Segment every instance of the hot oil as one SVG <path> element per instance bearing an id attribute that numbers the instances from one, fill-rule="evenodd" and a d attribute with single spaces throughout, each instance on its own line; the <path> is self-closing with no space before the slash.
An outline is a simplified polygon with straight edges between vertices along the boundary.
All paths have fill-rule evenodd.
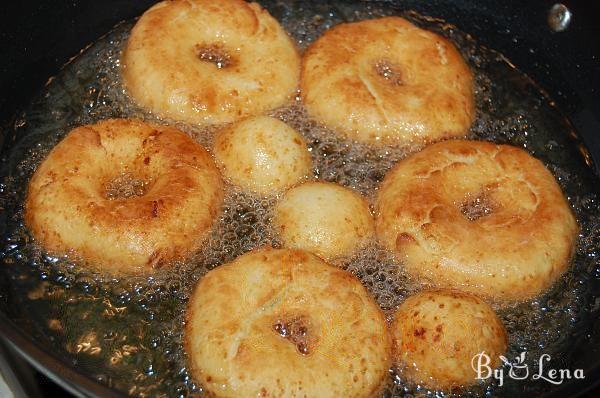
<path id="1" fill-rule="evenodd" d="M 39 334 L 50 336 L 49 347 L 83 371 L 105 384 L 136 396 L 162 395 L 175 396 L 202 395 L 202 388 L 194 383 L 187 371 L 182 335 L 186 302 L 196 282 L 208 271 L 255 247 L 280 244 L 270 227 L 271 209 L 278 198 L 260 198 L 228 186 L 223 212 L 202 249 L 190 259 L 149 277 L 114 278 L 80 268 L 67 258 L 46 256 L 33 242 L 24 225 L 22 205 L 30 175 L 55 144 L 73 127 L 111 117 L 134 117 L 178 126 L 208 148 L 218 128 L 202 129 L 157 118 L 132 104 L 124 91 L 119 75 L 121 49 L 134 22 L 120 24 L 70 62 L 44 89 L 18 117 L 13 127 L 18 140 L 2 158 L 1 214 L 6 220 L 2 253 L 2 283 L 9 290 L 0 302 L 7 312 Z M 495 305 L 510 334 L 508 359 L 526 350 L 528 363 L 532 367 L 543 352 L 552 355 L 555 364 L 569 365 L 569 337 L 584 326 L 599 306 L 590 285 L 599 276 L 600 216 L 594 187 L 597 183 L 570 136 L 572 128 L 531 80 L 494 51 L 478 46 L 475 40 L 444 22 L 377 5 L 351 4 L 270 2 L 265 4 L 303 49 L 328 28 L 338 23 L 400 13 L 419 25 L 438 32 L 456 42 L 476 76 L 477 116 L 470 133 L 472 138 L 522 146 L 544 161 L 557 177 L 581 224 L 579 244 L 572 268 L 546 295 L 510 308 Z M 341 139 L 309 119 L 298 100 L 273 113 L 305 135 L 313 158 L 315 178 L 336 182 L 360 191 L 372 201 L 380 181 L 394 164 L 416 148 L 371 147 Z M 392 256 L 373 242 L 353 258 L 338 260 L 338 264 L 358 276 L 389 317 L 403 299 L 423 286 L 400 271 Z M 470 396 L 485 394 L 511 396 L 518 392 L 538 393 L 552 387 L 548 384 L 508 380 L 501 389 L 494 383 L 478 386 L 462 394 Z M 392 375 L 384 396 L 441 395 L 405 384 L 401 372 Z"/>

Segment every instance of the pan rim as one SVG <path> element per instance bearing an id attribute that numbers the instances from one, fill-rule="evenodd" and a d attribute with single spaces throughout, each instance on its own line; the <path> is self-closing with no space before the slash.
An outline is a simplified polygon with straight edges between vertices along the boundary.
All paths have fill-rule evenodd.
<path id="1" fill-rule="evenodd" d="M 75 396 L 82 397 L 96 396 L 121 398 L 127 396 L 119 391 L 109 387 L 78 371 L 74 365 L 61 360 L 42 348 L 39 344 L 34 341 L 29 334 L 25 333 L 10 320 L 4 313 L 0 311 L 0 336 L 7 344 L 10 348 L 16 352 L 32 366 L 40 372 L 47 376 L 55 383 L 62 387 Z"/>

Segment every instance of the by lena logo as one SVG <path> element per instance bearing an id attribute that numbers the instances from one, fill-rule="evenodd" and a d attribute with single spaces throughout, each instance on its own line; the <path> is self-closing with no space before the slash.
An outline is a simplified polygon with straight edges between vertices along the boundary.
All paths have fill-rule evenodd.
<path id="1" fill-rule="evenodd" d="M 531 367 L 525 362 L 526 358 L 526 352 L 523 352 L 511 362 L 504 356 L 499 357 L 505 366 L 493 369 L 491 365 L 491 357 L 484 352 L 476 354 L 472 359 L 471 365 L 476 374 L 476 379 L 483 380 L 493 378 L 498 381 L 500 387 L 504 384 L 505 372 L 508 367 L 508 377 L 514 380 L 542 380 L 557 385 L 562 384 L 565 380 L 576 379 L 585 379 L 583 369 L 575 369 L 574 371 L 567 369 L 559 369 L 549 368 L 548 364 L 551 359 L 550 355 L 546 354 L 541 355 L 537 363 L 537 368 Z"/>

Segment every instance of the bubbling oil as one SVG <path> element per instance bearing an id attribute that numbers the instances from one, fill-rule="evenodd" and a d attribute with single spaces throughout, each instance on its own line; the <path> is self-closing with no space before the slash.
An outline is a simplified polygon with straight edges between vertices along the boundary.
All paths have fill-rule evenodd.
<path id="1" fill-rule="evenodd" d="M 128 98 L 119 76 L 121 51 L 134 22 L 121 23 L 64 67 L 9 127 L 17 138 L 9 152 L 2 154 L 0 196 L 3 236 L 0 281 L 7 291 L 0 301 L 3 311 L 47 339 L 48 348 L 100 382 L 133 396 L 203 396 L 202 386 L 196 385 L 187 371 L 182 332 L 185 322 L 185 305 L 196 282 L 210 270 L 256 247 L 281 245 L 269 224 L 277 197 L 261 198 L 227 185 L 224 208 L 202 249 L 189 259 L 148 277 L 115 278 L 78 266 L 65 257 L 50 257 L 34 244 L 23 223 L 23 205 L 29 177 L 55 144 L 73 127 L 113 117 L 128 117 L 175 125 L 209 149 L 219 126 L 203 129 L 160 118 L 137 107 Z M 473 38 L 445 22 L 404 11 L 399 15 L 450 38 L 458 47 L 476 75 L 477 116 L 469 134 L 473 138 L 521 146 L 544 161 L 557 178 L 578 217 L 581 227 L 580 239 L 571 270 L 551 290 L 539 298 L 507 308 L 496 307 L 509 332 L 509 359 L 526 350 L 531 367 L 542 353 L 549 353 L 557 364 L 569 365 L 569 338 L 588 323 L 591 316 L 600 306 L 592 287 L 600 273 L 600 215 L 595 187 L 597 179 L 586 165 L 571 138 L 572 128 L 535 84 L 494 51 L 479 46 Z M 299 131 L 307 140 L 313 161 L 315 179 L 335 182 L 357 190 L 373 202 L 379 183 L 395 163 L 419 147 L 372 147 L 340 138 L 308 118 L 299 99 L 271 113 Z M 316 4 L 273 1 L 263 3 L 303 49 L 334 24 L 394 14 L 398 11 L 380 4 L 320 2 Z M 402 300 L 424 287 L 400 271 L 402 265 L 374 241 L 354 257 L 336 260 L 336 264 L 355 274 L 373 295 L 389 318 Z M 487 395 L 511 396 L 518 392 L 540 393 L 552 386 L 548 384 L 507 380 L 501 389 L 492 382 L 461 392 L 466 396 Z M 405 383 L 401 371 L 391 371 L 390 383 L 383 393 L 384 397 L 435 396 L 442 394 Z M 600 338 L 591 334 L 585 338 Z"/>

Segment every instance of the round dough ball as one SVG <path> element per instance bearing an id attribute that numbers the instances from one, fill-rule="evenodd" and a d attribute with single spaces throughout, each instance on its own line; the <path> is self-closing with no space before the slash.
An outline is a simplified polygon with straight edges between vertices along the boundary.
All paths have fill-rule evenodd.
<path id="1" fill-rule="evenodd" d="M 410 297 L 403 302 L 396 313 L 392 328 L 395 352 L 394 357 L 402 378 L 414 383 L 423 385 L 431 389 L 445 390 L 472 385 L 478 383 L 477 374 L 471 364 L 477 364 L 476 355 L 484 352 L 490 359 L 489 365 L 492 370 L 501 364 L 500 356 L 505 353 L 507 346 L 507 335 L 503 324 L 490 306 L 476 296 L 453 290 L 440 289 L 423 291 Z"/>
<path id="2" fill-rule="evenodd" d="M 128 92 L 138 104 L 164 117 L 200 125 L 228 123 L 247 116 L 259 114 L 282 105 L 295 95 L 299 79 L 300 57 L 291 39 L 275 19 L 257 4 L 239 0 L 175 0 L 159 2 L 144 13 L 133 28 L 123 55 L 123 79 Z"/>
<path id="3" fill-rule="evenodd" d="M 131 274 L 148 272 L 185 256 L 198 248 L 208 233 L 221 207 L 223 200 L 223 182 L 210 154 L 186 134 L 172 127 L 148 124 L 138 120 L 112 119 L 75 128 L 55 147 L 37 169 L 30 182 L 25 208 L 25 222 L 35 238 L 45 249 L 54 254 L 72 254 L 105 272 Z"/>
<path id="4" fill-rule="evenodd" d="M 358 279 L 348 272 L 328 264 L 306 251 L 262 249 L 241 256 L 231 263 L 217 267 L 201 279 L 194 291 L 188 305 L 185 332 L 185 342 L 191 373 L 212 397 L 372 397 L 380 393 L 388 378 L 388 372 L 391 365 L 391 341 L 383 313 Z"/>
<path id="5" fill-rule="evenodd" d="M 330 129 L 362 142 L 400 144 L 429 142 L 449 137 L 465 136 L 474 117 L 473 79 L 470 69 L 452 43 L 437 34 L 417 27 L 401 17 L 386 17 L 357 22 L 340 24 L 325 32 L 304 54 L 301 75 L 301 94 L 309 114 Z"/>
<path id="6" fill-rule="evenodd" d="M 275 207 L 274 226 L 282 238 L 284 246 L 288 247 L 305 249 L 327 259 L 350 255 L 365 244 L 374 235 L 374 221 L 367 202 L 360 194 L 334 183 L 318 182 L 307 182 L 289 190 Z"/>
<path id="7" fill-rule="evenodd" d="M 247 190 L 252 191 L 265 195 L 273 194 L 284 190 L 306 178 L 312 173 L 312 160 L 303 137 L 290 127 L 278 119 L 264 116 L 259 116 L 244 120 L 219 133 L 214 144 L 214 155 L 224 175 L 230 182 Z"/>
<path id="8" fill-rule="evenodd" d="M 492 298 L 496 301 L 522 300 L 534 297 L 550 287 L 568 268 L 578 234 L 578 226 L 570 207 L 553 176 L 542 163 L 520 148 L 477 141 L 452 140 L 435 144 L 401 161 L 386 176 L 378 192 L 376 228 L 379 240 L 402 260 L 407 271 L 417 277 L 426 279 L 439 287 L 451 287 Z"/>

